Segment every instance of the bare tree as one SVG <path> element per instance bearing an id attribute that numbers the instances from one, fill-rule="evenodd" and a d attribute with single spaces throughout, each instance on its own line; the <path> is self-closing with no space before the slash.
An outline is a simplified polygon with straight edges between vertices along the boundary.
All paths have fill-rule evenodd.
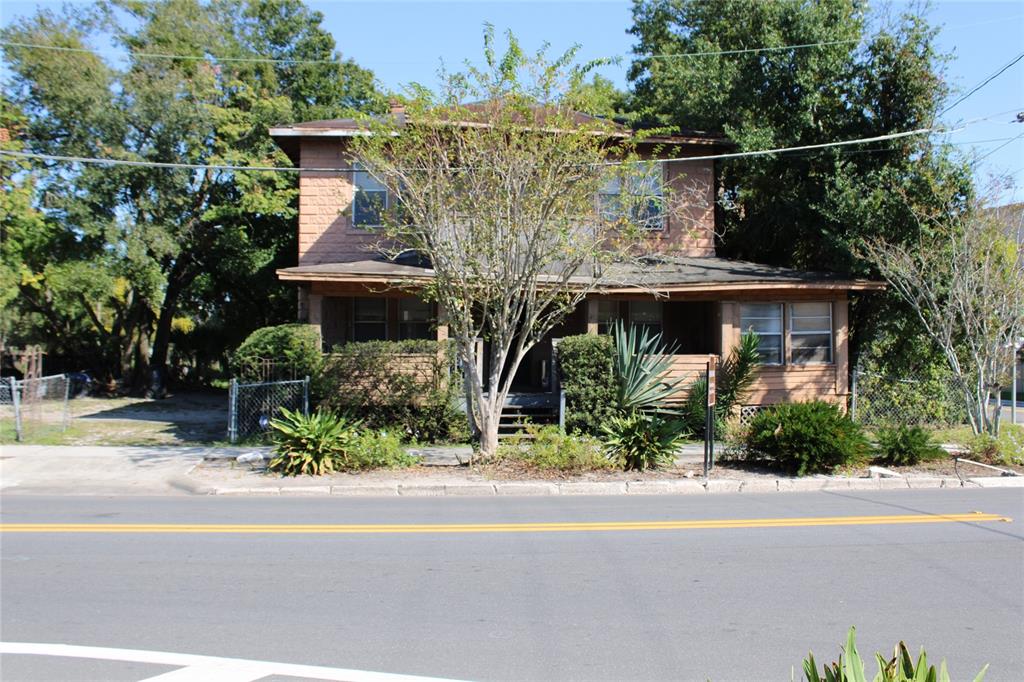
<path id="1" fill-rule="evenodd" d="M 390 191 L 393 208 L 381 231 L 382 243 L 419 252 L 430 262 L 434 277 L 423 293 L 439 303 L 467 376 L 467 397 L 480 438 L 481 455 L 488 456 L 496 450 L 499 417 L 517 369 L 527 352 L 626 261 L 642 255 L 643 220 L 663 220 L 668 207 L 681 203 L 649 180 L 662 169 L 657 162 L 643 162 L 634 151 L 639 137 L 608 121 L 577 114 L 572 94 L 588 69 L 570 67 L 573 51 L 550 63 L 542 53 L 527 58 L 510 34 L 508 51 L 499 58 L 493 51 L 493 33 L 485 33 L 486 68 L 443 77 L 444 87 L 438 95 L 417 87 L 399 120 L 367 120 L 370 134 L 357 138 L 352 149 L 360 162 Z M 487 341 L 488 364 L 479 363 L 477 338 Z M 623 190 L 602 202 L 601 190 L 611 182 Z"/>
<path id="2" fill-rule="evenodd" d="M 893 244 L 878 240 L 868 242 L 865 254 L 875 262 L 893 290 L 907 302 L 920 320 L 926 332 L 942 351 L 962 391 L 972 428 L 977 433 L 999 434 L 1000 393 L 1016 343 L 1024 333 L 1024 253 L 1021 249 L 1024 225 L 1008 225 L 992 207 L 995 191 L 979 197 L 945 196 L 932 212 L 913 206 L 923 235 L 932 235 L 913 246 Z M 996 397 L 996 407 L 990 413 L 988 406 L 992 395 Z"/>

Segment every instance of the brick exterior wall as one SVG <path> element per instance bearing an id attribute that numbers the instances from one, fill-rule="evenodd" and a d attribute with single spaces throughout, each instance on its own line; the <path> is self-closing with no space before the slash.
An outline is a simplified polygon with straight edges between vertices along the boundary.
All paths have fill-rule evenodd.
<path id="1" fill-rule="evenodd" d="M 377 236 L 352 226 L 353 179 L 351 173 L 339 173 L 304 171 L 300 174 L 298 265 L 306 265 L 364 260 L 373 257 Z M 697 257 L 714 255 L 714 173 L 712 161 L 674 162 L 667 166 L 665 181 L 669 210 L 664 231 L 649 233 L 650 250 L 661 253 Z M 302 140 L 300 150 L 301 167 L 350 167 L 350 161 L 344 154 L 345 140 L 336 138 L 308 138 Z"/>

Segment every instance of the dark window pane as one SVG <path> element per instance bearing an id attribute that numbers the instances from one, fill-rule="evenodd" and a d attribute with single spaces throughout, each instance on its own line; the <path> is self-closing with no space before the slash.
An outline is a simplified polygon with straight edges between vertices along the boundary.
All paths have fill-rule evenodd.
<path id="1" fill-rule="evenodd" d="M 376 226 L 381 224 L 381 218 L 386 207 L 386 192 L 378 191 L 359 190 L 355 193 L 354 210 L 354 225 L 359 226 Z"/>
<path id="2" fill-rule="evenodd" d="M 831 334 L 793 334 L 791 338 L 793 363 L 826 363 L 831 362 Z"/>
<path id="3" fill-rule="evenodd" d="M 782 338 L 781 334 L 761 334 L 759 338 L 758 353 L 762 363 L 769 364 L 782 364 Z"/>

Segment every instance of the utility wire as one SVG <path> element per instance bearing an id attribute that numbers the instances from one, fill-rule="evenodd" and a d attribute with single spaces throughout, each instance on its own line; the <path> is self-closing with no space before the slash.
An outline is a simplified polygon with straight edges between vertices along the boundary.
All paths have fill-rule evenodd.
<path id="1" fill-rule="evenodd" d="M 0 155 L 22 158 L 61 162 L 177 169 L 276 172 L 357 172 L 354 168 L 288 167 L 174 163 L 91 157 L 56 155 L 8 150 L 0 150 Z M 661 159 L 657 159 L 657 163 L 698 161 L 742 158 L 861 144 L 941 132 L 956 132 L 935 128 L 923 128 L 915 130 L 872 137 L 818 144 L 721 154 Z M 646 164 L 651 162 L 644 160 L 635 161 L 617 161 L 603 162 L 596 165 L 605 166 L 623 165 L 625 163 Z M 450 170 L 469 170 L 454 168 Z"/>
<path id="2" fill-rule="evenodd" d="M 990 156 L 996 152 L 1002 149 L 1021 137 L 1024 137 L 1024 131 L 995 148 L 989 151 L 977 159 L 976 161 L 979 162 Z"/>
<path id="3" fill-rule="evenodd" d="M 970 97 L 1022 59 L 1024 59 L 1024 52 L 1021 52 L 1009 62 L 975 86 L 968 92 L 959 98 L 940 112 L 939 116 L 943 115 Z"/>

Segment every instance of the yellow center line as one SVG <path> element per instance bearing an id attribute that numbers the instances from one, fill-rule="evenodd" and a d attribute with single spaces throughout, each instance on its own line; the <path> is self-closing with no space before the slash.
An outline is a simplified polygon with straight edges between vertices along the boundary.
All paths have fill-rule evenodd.
<path id="1" fill-rule="evenodd" d="M 875 525 L 922 524 L 976 522 L 1011 522 L 1011 518 L 996 514 L 973 512 L 958 514 L 895 515 L 698 520 L 599 522 L 440 524 L 186 524 L 164 523 L 0 523 L 0 533 L 180 533 L 195 534 L 206 533 L 315 534 L 458 533 L 512 533 L 671 530 L 757 528 Z"/>

